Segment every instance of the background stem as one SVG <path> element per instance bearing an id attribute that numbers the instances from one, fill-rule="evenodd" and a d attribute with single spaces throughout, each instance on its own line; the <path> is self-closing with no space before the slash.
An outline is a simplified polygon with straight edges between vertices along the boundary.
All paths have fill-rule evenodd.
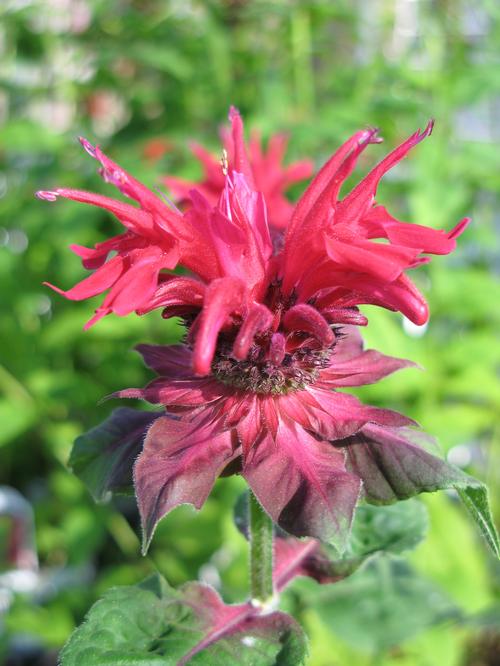
<path id="1" fill-rule="evenodd" d="M 262 508 L 253 493 L 249 490 L 249 530 L 250 552 L 250 578 L 252 599 L 265 602 L 272 598 L 274 592 L 273 583 L 273 525 L 272 521 Z"/>

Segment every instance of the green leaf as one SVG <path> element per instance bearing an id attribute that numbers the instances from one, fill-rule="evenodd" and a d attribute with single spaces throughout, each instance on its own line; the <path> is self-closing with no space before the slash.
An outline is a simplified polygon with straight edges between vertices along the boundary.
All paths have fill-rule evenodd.
<path id="1" fill-rule="evenodd" d="M 461 616 L 458 610 L 437 587 L 414 572 L 402 559 L 380 555 L 348 579 L 323 589 L 304 601 L 315 604 L 319 614 L 331 631 L 358 649 L 375 654 L 399 644 L 432 626 L 450 619 L 457 619 Z"/>
<path id="2" fill-rule="evenodd" d="M 425 447 L 432 446 L 432 440 L 424 433 L 408 428 L 401 428 L 397 432 L 371 425 L 347 440 L 346 453 L 348 461 L 348 469 L 362 478 L 364 495 L 367 501 L 374 504 L 389 504 L 399 500 L 406 499 L 420 493 L 448 489 L 456 490 L 467 507 L 494 554 L 500 557 L 500 543 L 489 507 L 487 490 L 481 482 L 467 474 L 457 467 L 428 452 Z"/>
<path id="3" fill-rule="evenodd" d="M 487 488 L 478 482 L 474 483 L 461 488 L 457 487 L 457 491 L 461 499 L 471 514 L 486 541 L 497 558 L 500 558 L 500 540 L 493 519 L 490 508 Z"/>
<path id="4" fill-rule="evenodd" d="M 357 509 L 348 546 L 341 558 L 332 546 L 322 543 L 316 567 L 319 574 L 315 575 L 314 557 L 308 564 L 308 574 L 320 582 L 327 574 L 330 580 L 341 578 L 351 575 L 367 560 L 378 553 L 399 554 L 415 548 L 424 538 L 428 527 L 427 509 L 419 500 L 410 500 L 387 506 L 362 505 Z M 329 559 L 329 566 L 326 565 L 325 558 Z"/>
<path id="5" fill-rule="evenodd" d="M 61 654 L 61 666 L 115 666 L 126 664 L 133 666 L 182 666 L 186 664 L 233 666 L 237 663 L 242 666 L 299 666 L 304 663 L 306 652 L 306 640 L 300 626 L 289 616 L 281 612 L 265 612 L 249 603 L 229 606 L 224 604 L 216 592 L 210 587 L 196 583 L 188 583 L 178 590 L 174 590 L 157 574 L 138 585 L 111 589 L 90 610 L 84 623 L 73 633 Z"/>
<path id="6" fill-rule="evenodd" d="M 392 505 L 384 506 L 365 505 L 358 507 L 353 525 L 349 547 L 348 556 L 366 557 L 371 554 L 382 551 L 398 554 L 413 549 L 422 541 L 426 534 L 428 525 L 427 511 L 425 506 L 418 500 L 407 500 Z"/>
<path id="7" fill-rule="evenodd" d="M 96 501 L 104 501 L 113 493 L 124 493 L 132 491 L 132 471 L 133 465 L 142 448 L 145 433 L 153 421 L 162 414 L 134 410 L 127 408 L 120 408 L 113 411 L 109 418 L 102 423 L 76 439 L 69 460 L 69 465 L 77 476 L 86 484 Z"/>

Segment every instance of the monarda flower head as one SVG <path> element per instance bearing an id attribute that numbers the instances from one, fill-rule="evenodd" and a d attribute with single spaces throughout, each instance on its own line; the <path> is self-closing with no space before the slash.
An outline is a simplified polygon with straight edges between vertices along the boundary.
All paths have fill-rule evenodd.
<path id="1" fill-rule="evenodd" d="M 245 145 L 241 117 L 232 109 L 232 151 L 230 163 L 222 163 L 223 188 L 214 206 L 197 188 L 190 191 L 190 207 L 183 213 L 170 206 L 84 140 L 85 149 L 101 163 L 103 177 L 139 206 L 88 193 L 64 188 L 37 194 L 51 201 L 60 196 L 99 206 L 113 212 L 127 231 L 91 249 L 73 246 L 86 267 L 96 271 L 63 295 L 78 300 L 109 291 L 88 326 L 106 314 L 145 313 L 161 307 L 164 317 L 181 316 L 187 327 L 186 343 L 169 347 L 139 345 L 147 365 L 160 375 L 145 388 L 119 391 L 116 396 L 141 399 L 164 406 L 166 413 L 149 416 L 124 410 L 124 424 L 112 427 L 134 431 L 135 486 L 147 544 L 160 517 L 182 502 L 202 506 L 218 476 L 232 472 L 241 473 L 268 514 L 289 533 L 324 538 L 341 549 L 348 535 L 354 509 L 361 495 L 371 502 L 388 502 L 463 482 L 464 475 L 426 451 L 413 421 L 393 411 L 367 406 L 341 389 L 371 383 L 411 363 L 364 350 L 356 326 L 368 323 L 357 307 L 367 302 L 400 312 L 419 325 L 429 318 L 425 301 L 405 272 L 429 260 L 428 254 L 449 254 L 468 220 L 462 220 L 450 233 L 398 221 L 374 200 L 379 179 L 432 131 L 432 123 L 422 132 L 418 131 L 387 156 L 348 194 L 340 199 L 340 187 L 353 170 L 360 154 L 371 144 L 379 142 L 375 128 L 356 132 L 324 165 L 294 207 L 281 239 L 271 238 L 267 201 L 258 187 Z M 169 273 L 179 264 L 189 272 L 186 276 Z"/>

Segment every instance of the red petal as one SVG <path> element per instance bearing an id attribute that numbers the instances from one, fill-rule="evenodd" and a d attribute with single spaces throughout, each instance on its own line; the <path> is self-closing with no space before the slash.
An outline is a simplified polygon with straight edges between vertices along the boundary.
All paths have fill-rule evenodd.
<path id="1" fill-rule="evenodd" d="M 184 379 L 192 377 L 192 352 L 185 345 L 157 345 L 139 344 L 135 348 L 142 356 L 146 365 L 160 375 L 169 379 Z"/>
<path id="2" fill-rule="evenodd" d="M 153 228 L 153 223 L 151 215 L 147 212 L 131 205 L 124 203 L 103 195 L 77 190 L 62 188 L 53 191 L 54 197 L 53 201 L 58 196 L 78 202 L 84 203 L 96 206 L 107 210 L 114 214 L 126 227 L 138 234 L 150 232 Z"/>
<path id="3" fill-rule="evenodd" d="M 245 309 L 246 291 L 244 283 L 239 279 L 227 277 L 214 280 L 207 288 L 204 304 L 200 319 L 199 327 L 196 333 L 193 358 L 193 367 L 196 374 L 204 375 L 209 373 L 215 349 L 218 333 L 227 321 L 230 314 Z"/>
<path id="4" fill-rule="evenodd" d="M 321 371 L 320 378 L 321 382 L 327 381 L 332 387 L 346 387 L 359 386 L 374 383 L 391 374 L 401 369 L 409 367 L 418 367 L 413 362 L 406 360 L 384 355 L 377 351 L 373 350 L 368 350 L 356 356 L 347 360 L 337 362 L 334 354 L 331 365 L 326 369 Z"/>
<path id="5" fill-rule="evenodd" d="M 326 321 L 316 309 L 306 304 L 297 304 L 287 311 L 283 319 L 283 325 L 286 330 L 291 331 L 300 331 L 309 333 L 326 346 L 332 344 L 335 335 Z"/>
<path id="6" fill-rule="evenodd" d="M 62 295 L 71 300 L 81 300 L 90 298 L 108 289 L 116 282 L 123 272 L 124 264 L 123 258 L 119 256 L 115 256 L 92 274 L 69 290 L 65 291 L 48 283 L 43 283 Z"/>
<path id="7" fill-rule="evenodd" d="M 229 117 L 232 127 L 232 135 L 234 147 L 234 156 L 233 167 L 235 171 L 243 174 L 252 188 L 254 187 L 252 170 L 246 153 L 244 138 L 243 123 L 239 112 L 235 107 L 231 107 L 229 113 Z"/>
<path id="8" fill-rule="evenodd" d="M 424 131 L 419 130 L 412 135 L 404 142 L 383 159 L 339 204 L 337 214 L 337 220 L 342 223 L 347 225 L 356 224 L 372 204 L 375 196 L 378 184 L 383 175 L 405 157 L 409 151 L 424 139 L 431 134 L 433 126 L 433 121 L 431 120 Z"/>
<path id="9" fill-rule="evenodd" d="M 168 307 L 185 305 L 198 307 L 202 307 L 205 290 L 205 285 L 201 282 L 191 278 L 175 276 L 160 284 L 154 293 L 148 301 L 146 307 L 139 310 L 139 315 L 160 307 Z"/>
<path id="10" fill-rule="evenodd" d="M 240 328 L 233 346 L 233 353 L 236 359 L 241 360 L 245 359 L 254 341 L 254 338 L 257 333 L 262 333 L 270 327 L 273 321 L 273 314 L 263 305 L 255 303 L 250 306 L 250 308 Z"/>
<path id="11" fill-rule="evenodd" d="M 361 240 L 346 242 L 332 238 L 325 237 L 325 246 L 330 259 L 347 271 L 353 271 L 365 273 L 388 282 L 392 282 L 415 261 L 421 250 Z"/>

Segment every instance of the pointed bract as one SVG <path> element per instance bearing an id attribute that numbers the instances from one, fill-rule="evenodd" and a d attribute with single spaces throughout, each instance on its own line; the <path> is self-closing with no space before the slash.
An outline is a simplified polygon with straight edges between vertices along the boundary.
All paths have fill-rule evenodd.
<path id="1" fill-rule="evenodd" d="M 149 430 L 144 443 L 144 447 L 134 466 L 134 482 L 143 529 L 143 550 L 146 551 L 158 521 L 171 510 L 181 504 L 189 503 L 199 510 L 208 496 L 216 479 L 222 470 L 235 454 L 233 443 L 229 432 L 215 433 L 208 428 L 203 430 L 187 423 L 165 416 L 157 420 Z"/>

